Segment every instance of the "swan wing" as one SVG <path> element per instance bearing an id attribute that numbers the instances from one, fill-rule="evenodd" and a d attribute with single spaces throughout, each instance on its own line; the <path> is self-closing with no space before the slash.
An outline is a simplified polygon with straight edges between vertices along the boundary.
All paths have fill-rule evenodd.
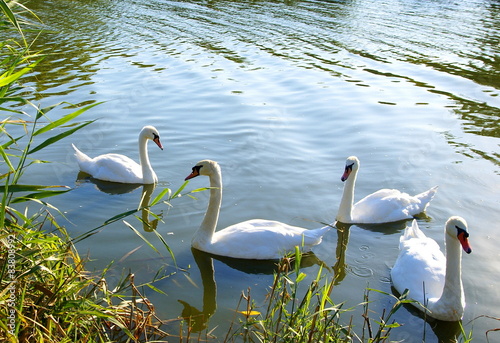
<path id="1" fill-rule="evenodd" d="M 379 223 L 390 222 L 408 219 L 419 213 L 423 212 L 430 201 L 433 197 L 437 188 L 437 186 L 429 191 L 413 196 L 395 189 L 382 189 L 363 198 L 353 206 L 352 213 L 353 221 L 359 223 Z"/>
<path id="2" fill-rule="evenodd" d="M 215 232 L 210 246 L 210 250 L 219 255 L 223 255 L 238 258 L 263 259 L 275 259 L 283 257 L 286 253 L 294 250 L 296 246 L 300 246 L 304 245 L 305 250 L 309 250 L 311 246 L 320 243 L 323 235 L 330 227 L 314 230 L 309 230 L 275 221 L 259 219 L 254 219 L 229 226 L 222 230 Z"/>
<path id="3" fill-rule="evenodd" d="M 411 227 L 407 227 L 400 241 L 400 252 L 391 271 L 391 278 L 394 286 L 398 292 L 403 293 L 406 289 L 410 290 L 409 297 L 422 303 L 423 304 L 429 300 L 436 299 L 440 297 L 444 287 L 446 264 L 446 259 L 439 246 L 433 239 L 426 237 L 424 233 L 420 230 L 414 221 Z"/>
<path id="4" fill-rule="evenodd" d="M 142 170 L 140 165 L 128 157 L 120 154 L 105 154 L 94 158 L 80 166 L 83 171 L 93 176 L 94 178 L 106 181 L 126 183 L 142 183 Z"/>

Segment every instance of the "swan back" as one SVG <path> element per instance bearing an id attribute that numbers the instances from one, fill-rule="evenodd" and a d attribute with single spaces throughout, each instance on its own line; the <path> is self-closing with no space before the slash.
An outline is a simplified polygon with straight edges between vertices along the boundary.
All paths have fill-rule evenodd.
<path id="1" fill-rule="evenodd" d="M 416 221 L 414 220 L 411 227 L 407 227 L 404 234 L 400 239 L 400 253 L 391 271 L 392 284 L 399 293 L 403 293 L 406 289 L 410 290 L 409 297 L 427 308 L 429 316 L 440 320 L 453 321 L 461 319 L 465 306 L 465 300 L 461 277 L 461 248 L 468 253 L 472 252 L 468 240 L 467 222 L 459 217 L 450 217 L 445 226 L 446 257 L 442 252 L 439 246 L 433 239 L 429 238 L 419 229 Z M 425 310 L 419 305 L 414 303 L 421 310 Z"/>
<path id="2" fill-rule="evenodd" d="M 317 229 L 310 230 L 276 221 L 261 219 L 253 219 L 226 227 L 222 230 L 215 232 L 211 244 L 207 246 L 203 247 L 203 249 L 214 254 L 243 259 L 258 259 L 263 260 L 280 259 L 288 253 L 293 252 L 297 245 L 303 252 L 311 251 L 312 247 L 322 242 L 322 236 L 329 230 L 329 226 Z"/>
<path id="3" fill-rule="evenodd" d="M 394 287 L 399 293 L 403 293 L 406 289 L 410 289 L 410 297 L 424 304 L 424 299 L 435 298 L 440 298 L 444 285 L 446 259 L 439 246 L 433 239 L 427 237 L 419 228 L 416 220 L 412 220 L 412 225 L 406 228 L 404 233 L 400 238 L 400 252 L 395 264 L 391 271 L 391 276 Z"/>

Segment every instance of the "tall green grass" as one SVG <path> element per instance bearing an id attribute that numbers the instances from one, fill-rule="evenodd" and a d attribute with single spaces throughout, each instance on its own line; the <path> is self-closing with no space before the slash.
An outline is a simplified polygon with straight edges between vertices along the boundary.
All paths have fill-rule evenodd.
<path id="1" fill-rule="evenodd" d="M 400 325 L 391 319 L 394 313 L 404 304 L 409 302 L 404 294 L 398 298 L 390 294 L 384 293 L 386 296 L 394 298 L 394 304 L 388 313 L 384 312 L 382 316 L 374 321 L 369 314 L 368 308 L 369 302 L 368 289 L 363 301 L 359 306 L 364 306 L 365 325 L 360 330 L 353 325 L 352 318 L 355 307 L 344 308 L 344 303 L 336 304 L 330 296 L 335 284 L 335 278 L 328 278 L 320 266 L 315 278 L 309 283 L 303 284 L 307 275 L 300 270 L 302 256 L 297 248 L 295 254 L 280 260 L 275 275 L 273 284 L 269 292 L 264 310 L 261 314 L 250 296 L 250 289 L 241 297 L 239 306 L 245 307 L 240 311 L 244 319 L 230 330 L 224 341 L 229 342 L 237 341 L 248 342 L 286 342 L 303 343 L 326 342 L 384 342 L 389 339 L 390 331 Z"/>
<path id="2" fill-rule="evenodd" d="M 49 116 L 50 112 L 63 104 L 40 107 L 29 101 L 30 94 L 20 86 L 22 77 L 34 69 L 44 59 L 41 55 L 31 52 L 22 29 L 22 24 L 15 11 L 22 11 L 24 15 L 32 13 L 17 2 L 0 0 L 0 31 L 8 38 L 0 42 L 0 156 L 0 192 L 1 196 L 0 213 L 0 342 L 70 342 L 149 341 L 165 337 L 165 333 L 161 331 L 152 305 L 139 291 L 140 287 L 134 285 L 134 275 L 126 275 L 111 288 L 105 278 L 107 270 L 96 276 L 85 270 L 85 260 L 76 251 L 73 241 L 64 228 L 58 225 L 53 214 L 62 215 L 59 210 L 47 202 L 48 198 L 70 191 L 66 185 L 36 185 L 23 182 L 23 175 L 32 165 L 49 162 L 37 158 L 48 148 L 94 121 L 74 122 L 79 116 L 100 104 L 95 103 L 79 108 L 66 103 L 64 108 L 73 108 L 53 121 Z M 151 202 L 136 211 L 147 209 L 159 202 L 170 191 L 165 190 Z M 123 214 L 104 223 L 102 227 L 127 216 L 136 212 Z"/>

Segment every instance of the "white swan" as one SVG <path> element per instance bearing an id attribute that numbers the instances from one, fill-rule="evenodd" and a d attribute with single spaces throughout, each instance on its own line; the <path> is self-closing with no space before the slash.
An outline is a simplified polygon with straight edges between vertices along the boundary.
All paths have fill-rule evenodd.
<path id="1" fill-rule="evenodd" d="M 158 179 L 150 164 L 147 149 L 147 141 L 152 140 L 157 144 L 159 148 L 163 150 L 158 131 L 152 126 L 145 126 L 141 131 L 139 135 L 139 148 L 140 164 L 138 164 L 127 156 L 116 154 L 106 154 L 91 158 L 79 150 L 72 144 L 81 171 L 91 175 L 93 178 L 108 181 L 121 183 L 144 184 L 150 184 L 157 183 Z"/>
<path id="2" fill-rule="evenodd" d="M 319 229 L 311 230 L 285 224 L 280 222 L 260 219 L 253 219 L 230 226 L 222 230 L 215 232 L 220 210 L 222 195 L 222 179 L 220 167 L 216 162 L 209 160 L 202 160 L 192 168 L 192 172 L 185 180 L 193 178 L 199 175 L 207 175 L 210 180 L 210 195 L 208 207 L 202 223 L 192 239 L 192 246 L 197 249 L 217 255 L 245 259 L 258 259 L 262 260 L 277 259 L 294 250 L 296 246 L 303 247 L 303 251 L 307 251 L 322 241 L 322 236 L 329 230 L 328 226 Z"/>
<path id="3" fill-rule="evenodd" d="M 410 219 L 415 215 L 424 211 L 429 203 L 433 198 L 437 190 L 437 186 L 432 188 L 425 192 L 412 196 L 394 189 L 382 189 L 367 196 L 353 205 L 355 182 L 360 163 L 357 157 L 352 156 L 347 159 L 344 173 L 341 178 L 345 183 L 341 201 L 336 219 L 342 223 L 371 224 L 392 222 L 401 220 Z"/>
<path id="4" fill-rule="evenodd" d="M 427 308 L 427 315 L 437 319 L 447 321 L 456 321 L 462 318 L 465 306 L 465 299 L 461 276 L 461 246 L 468 255 L 472 251 L 468 242 L 467 223 L 462 217 L 453 216 L 447 221 L 445 227 L 445 238 L 446 258 L 442 253 L 437 243 L 432 239 L 427 237 L 418 227 L 416 220 L 414 220 L 411 227 L 407 227 L 404 234 L 400 239 L 400 253 L 391 272 L 392 283 L 397 291 L 402 293 L 408 288 L 409 292 L 408 297 L 419 302 Z M 423 311 L 425 310 L 417 304 L 411 303 Z"/>

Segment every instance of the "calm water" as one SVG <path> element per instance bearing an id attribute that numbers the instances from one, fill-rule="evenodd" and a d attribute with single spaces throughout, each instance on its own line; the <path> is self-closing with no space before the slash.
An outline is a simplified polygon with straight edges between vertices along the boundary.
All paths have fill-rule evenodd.
<path id="1" fill-rule="evenodd" d="M 43 158 L 55 163 L 34 168 L 25 177 L 25 183 L 73 185 L 72 191 L 51 201 L 67 214 L 69 232 L 75 236 L 102 224 L 108 218 L 138 206 L 143 188 L 116 195 L 122 190 L 76 180 L 79 172 L 70 148 L 71 141 L 92 156 L 108 152 L 124 153 L 137 160 L 137 136 L 142 125 L 156 125 L 162 136 L 164 152 L 150 144 L 150 158 L 160 180 L 154 195 L 167 187 L 176 190 L 198 160 L 209 158 L 221 163 L 225 188 L 219 228 L 251 218 L 269 218 L 309 228 L 320 226 L 314 221 L 333 222 L 344 186 L 340 180 L 346 156 L 357 155 L 362 163 L 356 190 L 356 200 L 384 186 L 416 194 L 438 184 L 440 190 L 419 225 L 442 245 L 444 223 L 450 215 L 462 215 L 469 223 L 473 253 L 463 257 L 463 276 L 467 305 L 463 324 L 480 341 L 485 341 L 485 331 L 498 327 L 498 322 L 482 318 L 469 322 L 480 315 L 500 316 L 497 286 L 500 270 L 498 245 L 495 241 L 499 221 L 500 131 L 499 121 L 500 95 L 500 2 L 491 0 L 439 1 L 384 0 L 380 1 L 136 1 L 48 1 L 27 3 L 43 19 L 48 31 L 38 38 L 36 47 L 54 53 L 25 85 L 37 90 L 36 101 L 46 106 L 61 101 L 79 104 L 107 101 L 83 115 L 83 119 L 101 119 L 44 153 Z M 175 255 L 178 268 L 152 233 L 144 233 L 163 253 L 158 255 L 120 221 L 78 245 L 79 251 L 92 257 L 91 268 L 100 269 L 115 260 L 114 275 L 131 270 L 139 281 L 149 281 L 159 269 L 171 276 L 154 284 L 168 295 L 147 291 L 162 318 L 171 319 L 180 316 L 185 306 L 205 312 L 211 319 L 198 323 L 197 329 L 218 327 L 213 334 L 223 338 L 242 292 L 250 287 L 255 303 L 261 306 L 272 281 L 272 265 L 220 260 L 191 252 L 190 241 L 205 212 L 209 194 L 197 193 L 198 201 L 185 196 L 153 209 L 164 216 L 156 229 L 166 238 Z M 352 226 L 341 231 L 331 230 L 313 252 L 339 279 L 331 298 L 350 307 L 362 302 L 366 286 L 390 293 L 389 270 L 398 255 L 398 241 L 405 224 L 370 227 Z M 439 334 L 446 338 L 454 328 L 440 323 L 431 326 L 404 308 L 395 317 L 404 326 L 392 332 L 394 340 L 435 342 Z M 372 292 L 370 308 L 378 312 L 394 303 L 388 296 Z M 316 275 L 319 261 L 310 260 L 303 270 L 312 280 Z M 186 190 L 208 186 L 207 178 L 192 179 Z M 362 326 L 361 307 L 353 312 L 355 325 Z M 131 216 L 126 220 L 139 229 L 141 223 Z"/>

